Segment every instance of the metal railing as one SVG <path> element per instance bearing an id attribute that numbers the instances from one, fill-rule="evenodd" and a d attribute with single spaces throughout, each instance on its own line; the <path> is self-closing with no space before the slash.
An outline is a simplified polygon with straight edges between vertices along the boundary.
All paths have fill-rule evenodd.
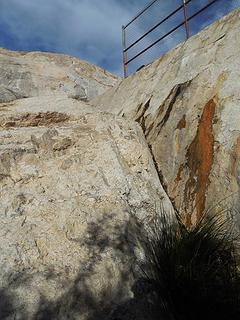
<path id="1" fill-rule="evenodd" d="M 213 0 L 209 2 L 203 7 L 192 14 L 188 18 L 187 11 L 187 5 L 193 0 L 182 0 L 182 4 L 178 7 L 172 12 L 146 32 L 131 43 L 126 46 L 126 32 L 127 28 L 131 25 L 152 7 L 158 0 L 154 0 L 146 7 L 133 18 L 129 23 L 122 27 L 122 32 L 123 54 L 124 76 L 125 79 L 127 76 L 127 65 L 144 53 L 148 50 L 167 37 L 179 28 L 185 24 L 186 38 L 187 40 L 189 37 L 189 24 L 188 22 L 200 13 L 209 7 L 218 0 Z M 148 45 L 143 49 L 142 49 L 129 59 L 127 59 L 126 53 L 135 46 L 140 43 L 142 39 L 146 37 L 156 29 L 173 16 L 181 10 L 183 10 L 184 21 L 183 21 L 156 40 Z"/>

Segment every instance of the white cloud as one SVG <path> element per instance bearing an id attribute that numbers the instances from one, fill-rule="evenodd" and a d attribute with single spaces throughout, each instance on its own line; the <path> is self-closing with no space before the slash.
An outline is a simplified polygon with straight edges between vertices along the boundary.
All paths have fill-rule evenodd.
<path id="1" fill-rule="evenodd" d="M 86 59 L 93 63 L 100 65 L 105 58 L 111 56 L 111 60 L 119 60 L 118 64 L 121 64 L 121 25 L 131 18 L 131 11 L 126 10 L 128 7 L 119 6 L 119 1 L 104 0 L 106 1 L 92 0 L 50 0 L 1 0 L 0 7 L 0 19 L 2 24 L 4 23 L 8 31 L 11 35 L 19 44 L 19 50 L 24 49 L 30 49 L 38 46 L 58 52 L 62 52 L 76 56 L 82 59 Z"/>
<path id="2" fill-rule="evenodd" d="M 126 24 L 140 10 L 149 3 L 150 0 L 0 0 L 0 42 L 3 37 L 1 45 L 18 50 L 43 50 L 69 54 L 88 61 L 105 68 L 110 71 L 121 74 L 122 62 L 121 25 Z M 167 1 L 158 1 L 155 6 L 153 12 L 146 14 L 145 22 L 135 25 L 132 31 L 132 36 L 134 40 L 141 35 L 144 29 L 150 23 L 155 24 L 154 17 L 159 18 L 155 13 L 159 12 L 160 16 L 165 16 L 172 10 L 182 3 L 182 0 L 169 0 Z M 223 6 L 224 0 L 220 0 L 221 5 L 215 12 L 215 16 L 223 15 L 226 8 L 239 6 L 239 0 L 229 0 Z M 166 50 L 175 44 L 173 38 L 170 38 L 164 44 Z M 161 29 L 162 34 L 169 29 L 169 24 L 164 24 Z M 149 45 L 152 41 L 150 36 L 140 48 Z M 158 53 L 157 48 L 153 50 L 155 59 Z M 209 2 L 211 0 L 201 0 L 201 3 Z M 199 4 L 199 1 L 193 0 L 193 4 Z"/>

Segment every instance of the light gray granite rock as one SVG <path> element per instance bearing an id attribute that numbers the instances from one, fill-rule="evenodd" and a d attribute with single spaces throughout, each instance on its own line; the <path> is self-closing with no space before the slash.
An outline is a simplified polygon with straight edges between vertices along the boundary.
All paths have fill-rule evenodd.
<path id="1" fill-rule="evenodd" d="M 99 110 L 111 112 L 125 118 L 132 119 L 140 123 L 157 165 L 162 184 L 178 210 L 190 225 L 200 218 L 205 208 L 215 207 L 220 210 L 233 207 L 238 212 L 237 217 L 240 227 L 240 84 L 240 9 L 237 9 L 170 51 L 91 102 Z"/>
<path id="2" fill-rule="evenodd" d="M 8 102 L 17 99 L 36 96 L 65 94 L 66 97 L 87 101 L 102 93 L 119 82 L 121 78 L 114 75 L 101 68 L 95 66 L 85 61 L 72 57 L 66 55 L 40 52 L 17 52 L 6 50 L 0 47 L 0 102 Z"/>
<path id="3" fill-rule="evenodd" d="M 0 319 L 7 319 L 89 319 L 112 305 L 132 296 L 131 287 L 134 280 L 133 270 L 138 249 L 131 241 L 131 227 L 136 220 L 147 226 L 158 212 L 161 203 L 171 214 L 172 210 L 171 203 L 161 185 L 149 150 L 140 126 L 133 121 L 120 118 L 108 113 L 96 112 L 90 105 L 62 96 L 55 97 L 51 96 L 28 98 L 0 104 L 1 117 L 0 122 L 0 264 Z"/>

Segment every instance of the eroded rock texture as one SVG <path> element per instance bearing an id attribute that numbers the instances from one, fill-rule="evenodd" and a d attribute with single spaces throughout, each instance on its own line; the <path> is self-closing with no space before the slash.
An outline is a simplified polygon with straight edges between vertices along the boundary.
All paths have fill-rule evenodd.
<path id="1" fill-rule="evenodd" d="M 131 242 L 131 227 L 136 219 L 144 225 L 150 222 L 158 210 L 160 203 L 164 203 L 166 209 L 171 210 L 171 204 L 162 188 L 143 134 L 139 125 L 132 121 L 123 119 L 107 113 L 98 113 L 85 103 L 66 98 L 57 100 L 52 97 L 22 99 L 8 104 L 0 104 L 1 115 L 0 124 L 0 252 L 0 299 L 0 319 L 89 319 L 97 317 L 110 307 L 126 298 L 131 296 L 131 288 L 134 278 L 132 271 L 135 254 L 135 250 Z"/>
<path id="2" fill-rule="evenodd" d="M 162 178 L 162 183 L 175 206 L 186 218 L 189 223 L 193 223 L 200 218 L 204 209 L 214 206 L 226 208 L 233 207 L 240 212 L 240 88 L 239 84 L 240 74 L 240 36 L 239 32 L 240 24 L 240 9 L 237 9 L 158 59 L 101 96 L 91 102 L 101 110 L 110 111 L 123 117 L 132 119 L 140 123 L 158 168 L 159 174 Z"/>
<path id="3" fill-rule="evenodd" d="M 67 97 L 86 101 L 95 97 L 115 85 L 120 79 L 120 78 L 98 67 L 94 66 L 87 62 L 66 55 L 38 52 L 14 52 L 0 48 L 0 102 L 8 102 L 17 99 L 29 97 L 48 95 L 57 95 L 61 94 Z"/>

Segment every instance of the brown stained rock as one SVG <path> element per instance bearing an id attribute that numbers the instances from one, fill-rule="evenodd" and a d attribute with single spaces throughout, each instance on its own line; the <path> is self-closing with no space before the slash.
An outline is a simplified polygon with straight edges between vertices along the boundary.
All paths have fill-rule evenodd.
<path id="1" fill-rule="evenodd" d="M 49 126 L 53 124 L 67 122 L 70 118 L 71 117 L 66 114 L 55 112 L 40 112 L 36 114 L 26 113 L 24 113 L 14 117 L 15 116 L 10 116 L 9 118 L 2 120 L 0 120 L 0 128 L 22 127 L 32 127 L 45 126 Z"/>
<path id="2" fill-rule="evenodd" d="M 237 162 L 239 161 L 240 157 L 240 137 L 238 137 L 236 141 L 236 143 L 234 147 L 232 157 L 231 169 L 231 173 L 234 177 L 236 174 Z"/>
<path id="3" fill-rule="evenodd" d="M 151 98 L 144 104 L 143 108 L 142 109 L 142 105 L 140 105 L 137 111 L 136 121 L 140 124 L 144 132 L 145 132 L 146 129 L 145 124 L 145 114 L 148 109 L 150 104 Z M 140 116 L 139 114 L 140 112 Z"/>
<path id="4" fill-rule="evenodd" d="M 180 130 L 186 127 L 186 115 L 183 115 L 182 119 L 178 122 L 177 129 L 181 129 Z"/>
<path id="5" fill-rule="evenodd" d="M 209 182 L 210 184 L 209 178 L 210 172 L 213 164 L 214 158 L 214 149 L 213 151 L 214 141 L 212 123 L 215 112 L 216 103 L 212 98 L 206 105 L 203 111 L 197 131 L 196 135 L 189 147 L 186 155 L 187 161 L 187 165 L 190 170 L 190 174 L 189 178 L 186 183 L 184 192 L 185 196 L 185 200 L 184 198 L 186 212 L 190 205 L 189 201 L 192 202 L 195 197 L 195 206 L 197 221 L 201 218 L 205 208 L 206 192 Z"/>
<path id="6" fill-rule="evenodd" d="M 159 108 L 159 112 L 160 111 L 157 118 L 159 118 L 159 116 L 162 112 L 162 110 L 164 111 L 163 113 L 164 115 L 161 120 L 157 125 L 158 130 L 158 134 L 159 134 L 171 115 L 171 113 L 175 104 L 177 100 L 181 100 L 182 98 L 183 93 L 185 92 L 190 83 L 190 81 L 187 81 L 187 82 L 177 85 L 173 88 L 167 98 L 164 102 Z"/>
<path id="7" fill-rule="evenodd" d="M 181 179 L 181 175 L 183 170 L 184 170 L 185 165 L 183 164 L 181 164 L 178 171 L 176 179 L 174 181 L 174 186 L 172 192 L 173 193 L 175 192 L 176 188 L 178 185 Z"/>

